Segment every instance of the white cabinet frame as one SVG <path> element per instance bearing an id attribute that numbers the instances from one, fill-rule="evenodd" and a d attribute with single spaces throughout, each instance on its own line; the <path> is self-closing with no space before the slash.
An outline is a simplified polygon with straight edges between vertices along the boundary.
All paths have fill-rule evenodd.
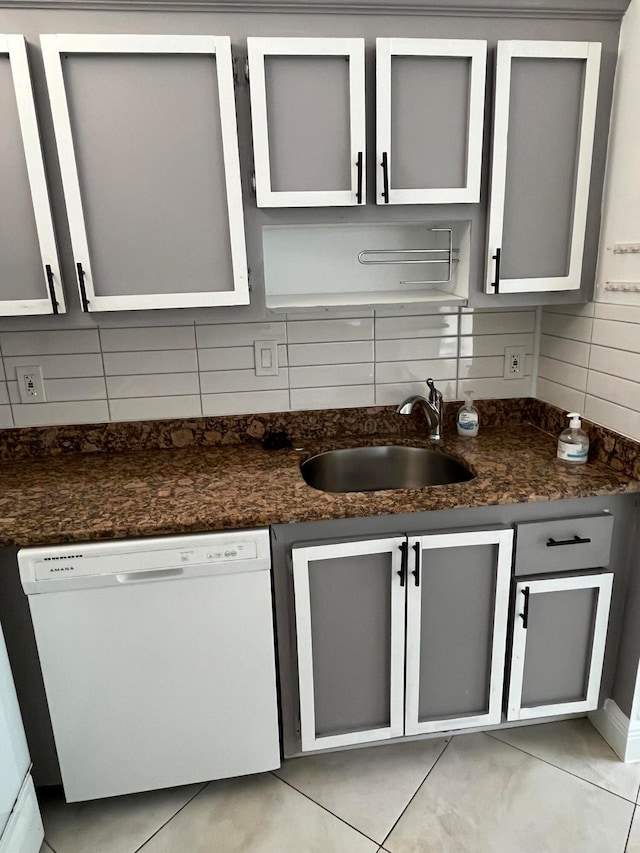
<path id="1" fill-rule="evenodd" d="M 51 105 L 79 288 L 84 310 L 95 311 L 232 305 L 249 304 L 248 278 L 241 189 L 230 38 L 226 36 L 138 35 L 98 35 L 53 34 L 41 36 L 42 51 Z M 96 296 L 84 216 L 83 206 L 60 54 L 86 54 L 208 54 L 215 55 L 229 224 L 231 257 L 234 285 L 233 291 L 109 296 Z M 78 264 L 84 272 L 82 276 Z"/>
<path id="2" fill-rule="evenodd" d="M 485 292 L 492 293 L 542 292 L 579 289 L 581 278 L 597 101 L 601 48 L 601 44 L 586 42 L 499 41 L 497 49 L 493 145 L 491 173 Z M 575 184 L 572 230 L 570 240 L 569 267 L 567 276 L 537 278 L 505 279 L 499 276 L 499 253 L 502 249 L 511 80 L 511 67 L 513 58 L 566 59 L 581 59 L 585 61 L 584 83 Z M 544 246 L 540 246 L 540 251 L 544 253 Z M 497 291 L 495 284 L 499 280 Z"/>
<path id="3" fill-rule="evenodd" d="M 8 55 L 12 76 L 33 207 L 36 229 L 42 261 L 45 297 L 33 299 L 0 300 L 0 312 L 6 316 L 63 313 L 66 309 L 61 280 L 60 267 L 44 165 L 43 157 L 25 41 L 23 36 L 0 34 L 0 54 Z"/>
<path id="4" fill-rule="evenodd" d="M 376 86 L 377 204 L 437 204 L 478 202 L 480 197 L 487 45 L 486 41 L 474 40 L 388 38 L 378 38 L 376 42 Z M 391 144 L 391 77 L 393 56 L 467 57 L 471 60 L 466 169 L 466 182 L 464 187 L 394 189 L 391 183 L 392 161 L 393 154 Z M 385 186 L 387 180 L 388 193 Z"/>
<path id="5" fill-rule="evenodd" d="M 406 641 L 407 648 L 405 734 L 409 735 L 452 730 L 500 723 L 501 718 L 508 611 L 513 529 L 497 529 L 427 535 L 409 538 L 409 555 L 415 544 L 419 546 L 420 560 L 424 550 L 466 547 L 496 544 L 497 554 L 488 711 L 483 714 L 419 722 L 421 611 L 422 586 L 415 584 L 409 571 L 407 591 L 407 618 Z M 422 580 L 428 570 L 428 566 L 422 570 Z M 474 571 L 470 564 L 469 571 Z"/>
<path id="6" fill-rule="evenodd" d="M 404 732 L 403 714 L 405 625 L 405 591 L 399 576 L 402 564 L 402 548 L 407 539 L 403 536 L 382 539 L 293 548 L 292 553 L 298 658 L 298 668 L 302 751 L 304 752 L 400 737 Z M 309 563 L 313 561 L 390 552 L 391 557 L 390 577 L 391 597 L 390 726 L 382 728 L 321 737 L 316 737 L 313 665 L 313 653 L 309 580 Z"/>
<path id="7" fill-rule="evenodd" d="M 511 666 L 507 713 L 507 720 L 520 720 L 593 710 L 597 709 L 604 656 L 614 573 L 557 578 L 549 578 L 519 581 L 516 586 Z M 592 639 L 591 657 L 587 679 L 586 698 L 581 701 L 572 701 L 554 704 L 546 704 L 530 707 L 522 707 L 522 696 L 528 626 L 525 627 L 524 615 L 521 611 L 524 588 L 528 588 L 528 598 L 537 594 L 570 590 L 594 589 L 598 591 Z"/>
<path id="8" fill-rule="evenodd" d="M 273 38 L 247 37 L 254 156 L 256 200 L 259 207 L 282 207 L 345 206 L 365 203 L 366 185 L 366 156 L 364 38 Z M 346 190 L 274 191 L 271 184 L 265 68 L 266 56 L 344 56 L 349 62 L 351 188 Z"/>

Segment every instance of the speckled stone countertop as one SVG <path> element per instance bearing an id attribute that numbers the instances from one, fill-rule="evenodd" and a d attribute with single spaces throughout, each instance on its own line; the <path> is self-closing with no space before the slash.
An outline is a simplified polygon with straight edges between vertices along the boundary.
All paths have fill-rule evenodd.
<path id="1" fill-rule="evenodd" d="M 421 489 L 336 494 L 321 492 L 306 485 L 300 473 L 300 462 L 321 450 L 371 444 L 403 444 L 430 446 L 420 435 L 382 434 L 323 438 L 316 435 L 296 441 L 291 449 L 264 451 L 259 443 L 234 443 L 114 452 L 71 453 L 27 459 L 4 460 L 0 466 L 0 545 L 38 545 L 108 538 L 187 533 L 264 526 L 277 523 L 357 517 L 552 500 L 640 491 L 640 481 L 597 460 L 583 466 L 569 466 L 555 459 L 556 438 L 527 423 L 485 427 L 475 439 L 446 436 L 439 448 L 464 461 L 476 477 L 465 483 Z"/>

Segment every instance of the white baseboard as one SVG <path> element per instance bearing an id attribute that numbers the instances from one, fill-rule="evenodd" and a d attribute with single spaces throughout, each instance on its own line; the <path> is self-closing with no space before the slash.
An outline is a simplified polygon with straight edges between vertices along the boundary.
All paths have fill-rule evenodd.
<path id="1" fill-rule="evenodd" d="M 589 719 L 592 724 L 617 754 L 621 760 L 628 763 L 640 761 L 640 721 L 631 721 L 620 709 L 612 699 L 607 699 L 602 708 L 588 714 Z"/>

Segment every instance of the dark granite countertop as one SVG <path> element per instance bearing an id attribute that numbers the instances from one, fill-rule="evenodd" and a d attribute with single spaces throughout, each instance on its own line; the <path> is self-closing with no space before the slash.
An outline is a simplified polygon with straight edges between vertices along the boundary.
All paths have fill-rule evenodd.
<path id="1" fill-rule="evenodd" d="M 318 491 L 305 484 L 298 469 L 302 460 L 325 449 L 373 444 L 404 444 L 430 446 L 429 442 L 416 436 L 393 434 L 344 438 L 312 438 L 298 440 L 291 449 L 266 451 L 256 442 L 112 452 L 70 453 L 26 459 L 4 460 L 0 466 L 0 545 L 36 545 L 108 538 L 203 532 L 223 529 L 259 527 L 277 523 L 368 516 L 554 500 L 640 491 L 640 481 L 596 460 L 584 466 L 570 466 L 555 459 L 556 440 L 552 436 L 527 423 L 485 427 L 477 438 L 445 437 L 440 448 L 464 461 L 476 475 L 470 482 L 421 489 L 335 494 Z"/>

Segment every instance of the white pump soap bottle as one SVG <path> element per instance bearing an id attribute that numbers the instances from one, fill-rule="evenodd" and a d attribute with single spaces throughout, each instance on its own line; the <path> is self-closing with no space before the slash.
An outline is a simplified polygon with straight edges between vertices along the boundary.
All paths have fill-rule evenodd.
<path id="1" fill-rule="evenodd" d="M 589 446 L 589 437 L 581 428 L 581 418 L 579 413 L 570 413 L 566 416 L 570 419 L 569 427 L 562 431 L 559 437 L 557 448 L 557 458 L 569 463 L 576 464 L 583 464 L 587 462 Z"/>
<path id="2" fill-rule="evenodd" d="M 457 416 L 457 431 L 459 435 L 467 437 L 474 437 L 478 435 L 479 423 L 479 415 L 478 411 L 473 404 L 473 390 L 465 391 L 465 403 L 459 410 Z"/>

